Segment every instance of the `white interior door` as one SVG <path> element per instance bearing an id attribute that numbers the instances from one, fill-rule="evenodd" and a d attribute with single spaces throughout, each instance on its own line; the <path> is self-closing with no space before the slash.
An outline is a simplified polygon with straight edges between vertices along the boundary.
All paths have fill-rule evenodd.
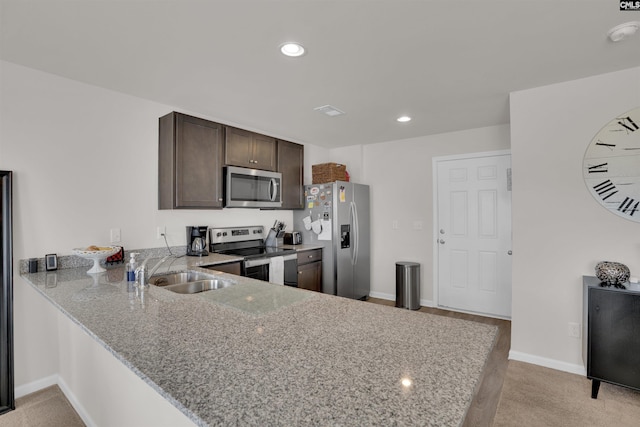
<path id="1" fill-rule="evenodd" d="M 437 254 L 438 306 L 507 318 L 511 318 L 511 221 L 510 154 L 437 161 Z"/>

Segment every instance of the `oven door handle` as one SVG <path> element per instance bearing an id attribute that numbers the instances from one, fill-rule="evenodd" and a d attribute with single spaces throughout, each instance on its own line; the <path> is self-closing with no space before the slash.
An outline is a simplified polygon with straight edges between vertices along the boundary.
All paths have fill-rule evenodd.
<path id="1" fill-rule="evenodd" d="M 260 258 L 245 260 L 244 263 L 245 268 L 249 268 L 269 264 L 270 261 L 268 256 L 264 258 Z M 297 260 L 297 254 L 293 253 L 295 254 L 291 254 L 285 255 L 283 257 L 284 262 L 288 261 Z"/>
<path id="2" fill-rule="evenodd" d="M 245 268 L 249 268 L 253 267 L 260 266 L 267 264 L 269 264 L 269 259 L 267 258 L 256 258 L 258 259 L 253 259 L 245 260 L 244 263 Z"/>

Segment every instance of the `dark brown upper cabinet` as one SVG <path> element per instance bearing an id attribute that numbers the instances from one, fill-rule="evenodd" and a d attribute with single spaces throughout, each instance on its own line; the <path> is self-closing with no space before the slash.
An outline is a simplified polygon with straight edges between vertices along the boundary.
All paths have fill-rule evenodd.
<path id="1" fill-rule="evenodd" d="M 278 140 L 277 147 L 277 171 L 282 174 L 282 205 L 281 209 L 300 209 L 304 208 L 304 194 L 303 181 L 304 159 L 304 146 L 283 140 Z"/>
<path id="2" fill-rule="evenodd" d="M 159 118 L 159 209 L 223 209 L 223 170 L 224 148 L 224 125 L 175 112 Z"/>
<path id="3" fill-rule="evenodd" d="M 248 131 L 228 126 L 226 126 L 225 149 L 225 165 L 230 165 L 264 170 L 277 171 L 276 148 L 276 139 L 271 137 Z"/>

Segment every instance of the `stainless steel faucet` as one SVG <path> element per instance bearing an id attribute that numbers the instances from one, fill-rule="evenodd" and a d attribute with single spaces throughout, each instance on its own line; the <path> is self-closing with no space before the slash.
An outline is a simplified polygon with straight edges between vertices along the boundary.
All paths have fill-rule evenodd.
<path id="1" fill-rule="evenodd" d="M 135 272 L 136 280 L 138 286 L 143 288 L 148 286 L 148 280 L 159 268 L 165 261 L 171 258 L 178 258 L 174 255 L 169 255 L 162 258 L 151 270 L 148 274 L 146 273 L 147 269 L 146 263 L 152 258 L 150 257 L 146 258 L 140 266 L 136 268 Z"/>

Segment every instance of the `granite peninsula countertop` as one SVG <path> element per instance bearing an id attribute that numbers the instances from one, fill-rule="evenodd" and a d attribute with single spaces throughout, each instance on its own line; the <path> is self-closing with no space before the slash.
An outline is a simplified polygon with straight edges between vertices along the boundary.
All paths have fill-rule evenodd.
<path id="1" fill-rule="evenodd" d="M 221 425 L 458 425 L 471 399 L 474 388 L 496 334 L 495 327 L 282 286 L 201 268 L 205 265 L 233 261 L 232 257 L 219 258 L 215 254 L 209 259 L 182 257 L 159 270 L 165 272 L 189 268 L 236 282 L 232 287 L 190 295 L 177 294 L 152 285 L 145 292 L 126 284 L 124 265 L 111 266 L 103 273 L 88 275 L 86 267 L 20 275 L 32 286 L 120 361 L 198 425 L 206 426 Z M 411 378 L 412 386 L 402 386 L 402 378 Z"/>

